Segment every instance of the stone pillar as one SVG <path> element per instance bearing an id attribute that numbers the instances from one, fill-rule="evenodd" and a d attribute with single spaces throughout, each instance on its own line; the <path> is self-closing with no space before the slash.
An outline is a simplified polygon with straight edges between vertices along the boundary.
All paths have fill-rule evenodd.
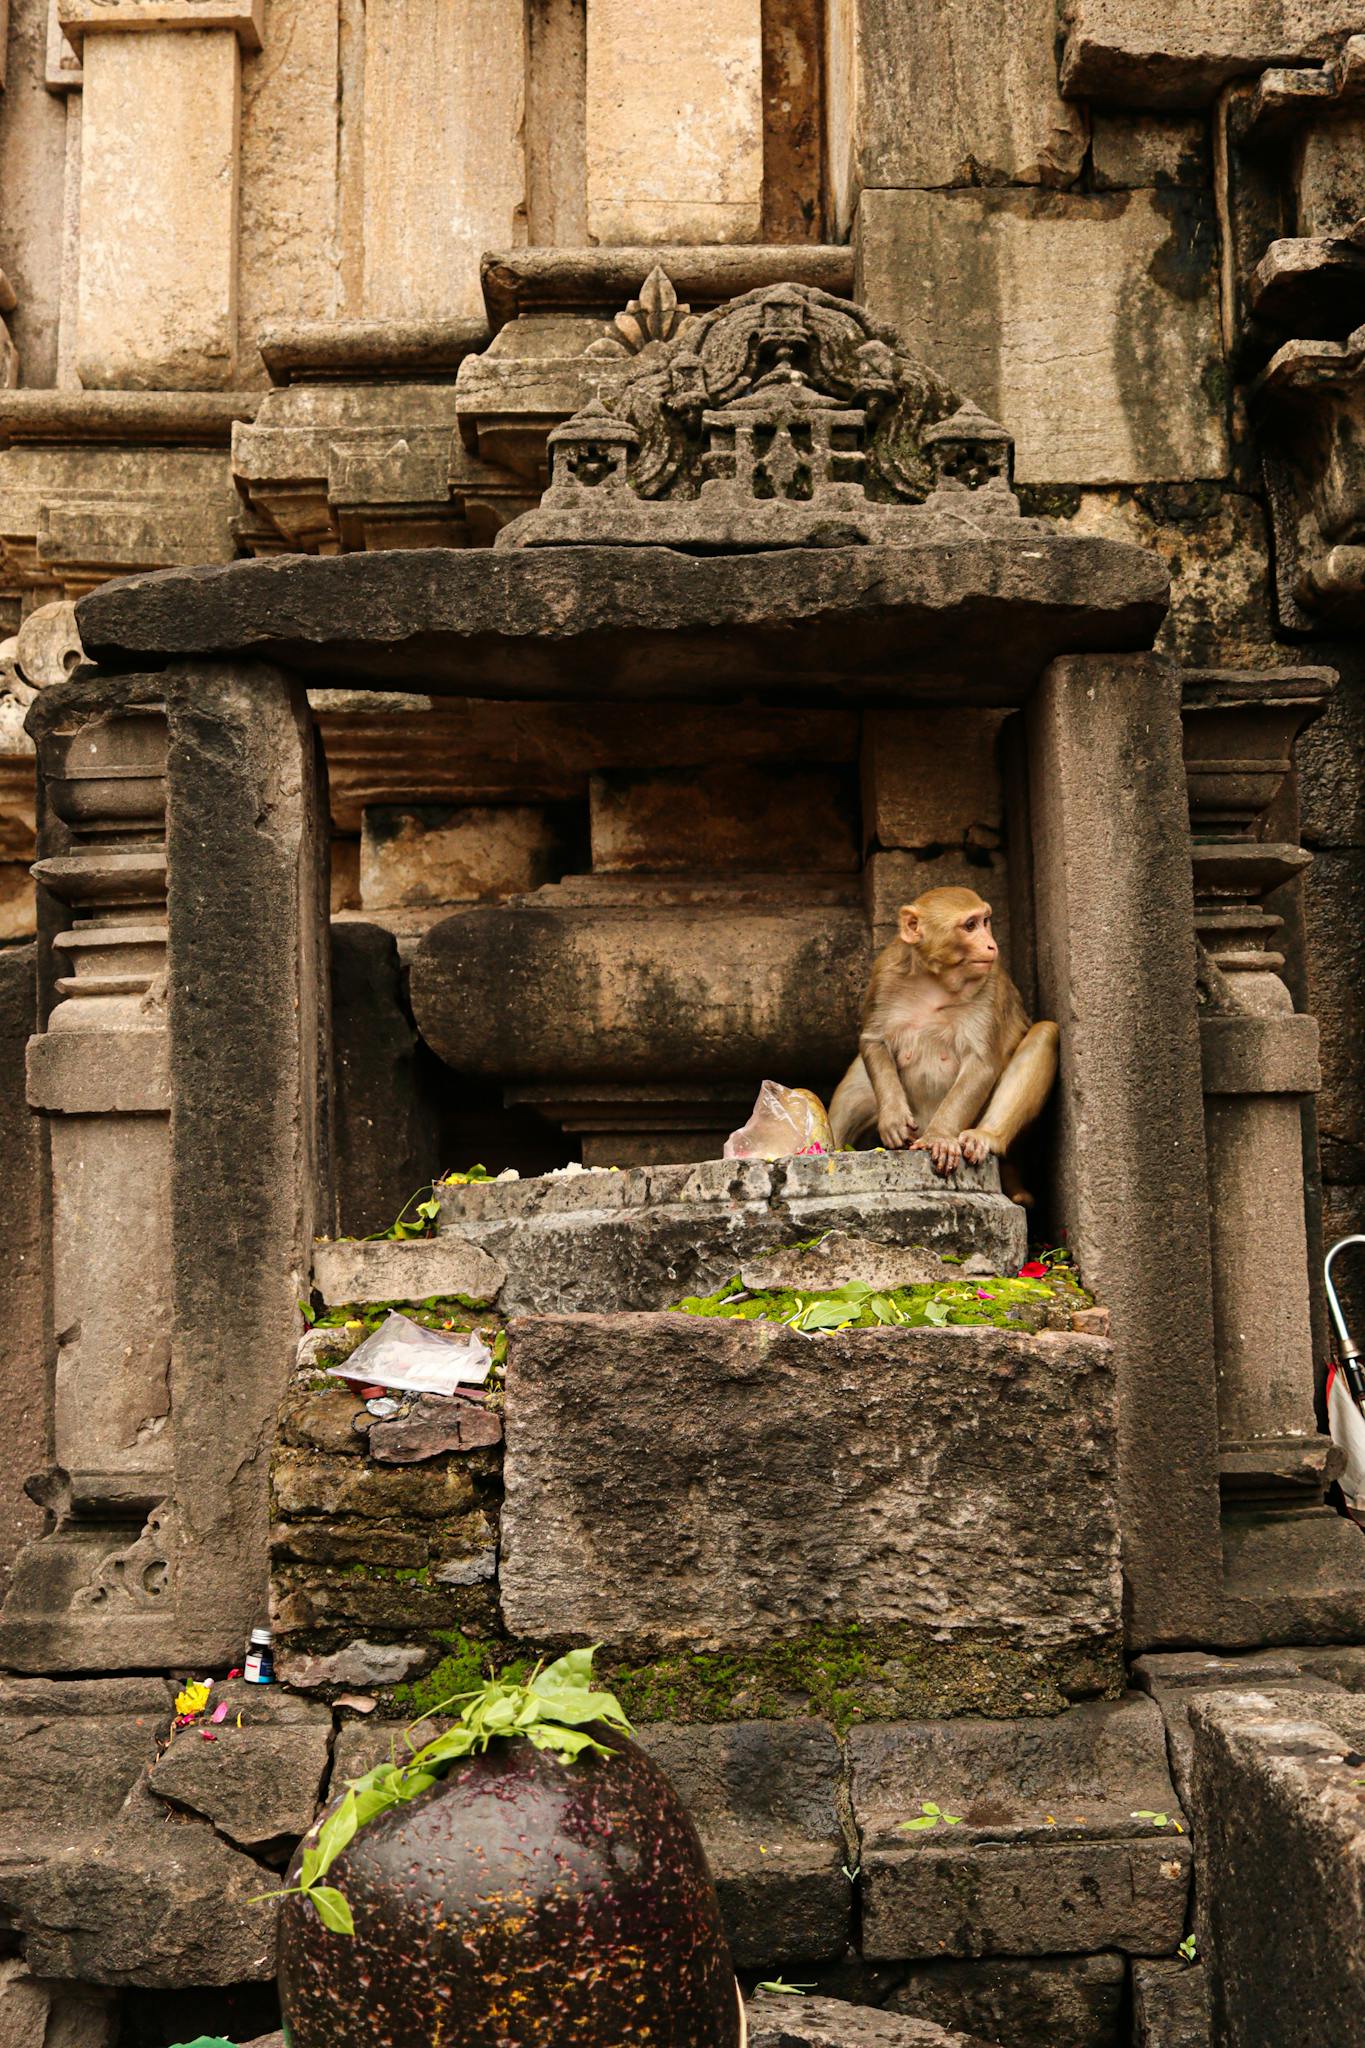
<path id="1" fill-rule="evenodd" d="M 49 1121 L 55 1370 L 54 1467 L 46 1489 L 59 1525 L 21 1555 L 0 1624 L 0 1662 L 21 1670 L 110 1670 L 224 1662 L 237 1654 L 265 1595 L 265 1448 L 292 1346 L 319 1199 L 326 1005 L 319 776 L 315 739 L 303 689 L 271 670 L 202 667 L 146 677 L 95 677 L 43 691 L 32 713 L 43 799 L 64 823 L 68 845 L 38 862 L 37 877 L 67 918 L 49 944 L 61 967 L 46 1028 L 29 1045 L 29 1094 Z"/>
<path id="2" fill-rule="evenodd" d="M 1128 1631 L 1132 1646 L 1197 1639 L 1217 1615 L 1221 1573 L 1208 1208 L 1195 993 L 1195 958 L 1177 674 L 1156 656 L 1080 656 L 1054 662 L 1028 708 L 1040 1012 L 1061 1026 L 1057 1213 L 1087 1281 L 1111 1310 L 1119 1389 L 1119 1488 Z"/>
<path id="3" fill-rule="evenodd" d="M 59 20 L 66 37 L 83 50 L 83 87 L 77 373 L 86 388 L 207 388 L 230 386 L 236 373 L 240 83 L 240 49 L 260 47 L 261 0 L 59 0 Z"/>
<path id="4" fill-rule="evenodd" d="M 523 128 L 526 64 L 526 26 L 523 0 L 367 0 L 365 15 L 363 307 L 367 316 L 406 319 L 484 318 L 479 264 L 482 252 L 526 242 L 526 182 Z"/>
<path id="5" fill-rule="evenodd" d="M 24 1078 L 25 1049 L 36 1013 L 35 947 L 31 944 L 0 949 L 0 1156 L 5 1162 L 5 1247 L 0 1269 L 0 1411 L 4 1414 L 6 1438 L 5 1481 L 0 1497 L 0 1585 L 7 1584 L 10 1564 L 24 1542 L 41 1533 L 42 1513 L 22 1492 L 24 1481 L 44 1466 L 50 1422 L 47 1291 L 46 1169 L 43 1121 L 28 1107 Z"/>
<path id="6" fill-rule="evenodd" d="M 1210 1189 L 1224 1555 L 1224 1598 L 1217 1639 L 1221 1647 L 1358 1636 L 1365 1613 L 1365 1557 L 1356 1531 L 1321 1503 L 1336 1453 L 1317 1427 L 1303 1136 L 1304 1110 L 1319 1086 L 1317 1019 L 1295 1012 L 1279 946 L 1285 920 L 1270 907 L 1312 862 L 1298 844 L 1292 761 L 1297 734 L 1324 709 L 1335 681 L 1332 670 L 1305 668 L 1270 672 L 1191 672 L 1184 678 L 1183 707 L 1197 937 L 1201 940 L 1200 1019 Z"/>
<path id="7" fill-rule="evenodd" d="M 759 0 L 704 0 L 682 9 L 666 0 L 592 0 L 588 20 L 586 113 L 588 233 L 591 240 L 602 244 L 755 242 L 760 235 L 763 193 L 762 12 Z"/>

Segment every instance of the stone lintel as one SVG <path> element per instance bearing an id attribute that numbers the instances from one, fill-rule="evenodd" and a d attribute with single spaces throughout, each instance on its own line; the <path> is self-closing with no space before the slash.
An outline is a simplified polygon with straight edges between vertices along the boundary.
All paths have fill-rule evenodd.
<path id="1" fill-rule="evenodd" d="M 465 357 L 485 347 L 491 336 L 483 321 L 471 319 L 372 319 L 328 322 L 277 321 L 260 330 L 257 346 L 275 385 L 344 379 L 372 382 L 441 379 L 452 377 Z"/>
<path id="2" fill-rule="evenodd" d="M 246 51 L 262 49 L 265 0 L 59 0 L 57 15 L 62 34 L 78 51 L 86 35 L 97 33 L 142 32 L 174 30 L 233 30 Z"/>
<path id="3" fill-rule="evenodd" d="M 1023 701 L 1046 662 L 1058 653 L 1148 647 L 1167 607 L 1170 578 L 1157 556 L 1127 544 L 1060 534 L 918 546 L 787 549 L 758 554 L 691 556 L 666 548 L 571 547 L 521 551 L 415 549 L 313 560 L 286 556 L 135 578 L 90 593 L 77 606 L 81 638 L 91 658 L 121 667 L 195 654 L 243 652 L 342 684 L 411 689 L 416 676 L 431 694 L 545 700 L 559 697 L 704 699 L 759 694 L 788 701 L 905 701 L 907 697 L 1004 705 Z"/>
<path id="4" fill-rule="evenodd" d="M 595 314 L 607 320 L 640 292 L 641 285 L 656 266 L 664 269 L 680 300 L 695 312 L 706 311 L 744 293 L 789 281 L 812 285 L 837 297 L 849 298 L 853 289 L 854 257 L 850 247 L 827 245 L 718 244 L 565 248 L 526 247 L 485 253 L 481 265 L 482 289 L 494 334 L 512 319 L 534 312 Z"/>
<path id="5" fill-rule="evenodd" d="M 1316 1017 L 1295 1014 L 1276 1017 L 1203 1016 L 1199 1021 L 1204 1094 L 1210 1095 L 1314 1094 L 1322 1087 L 1318 1053 L 1319 1031 Z"/>
<path id="6" fill-rule="evenodd" d="M 20 388 L 0 391 L 0 448 L 45 443 L 77 445 L 93 442 L 228 448 L 235 422 L 253 420 L 263 397 L 261 392 L 101 390 L 77 391 Z"/>

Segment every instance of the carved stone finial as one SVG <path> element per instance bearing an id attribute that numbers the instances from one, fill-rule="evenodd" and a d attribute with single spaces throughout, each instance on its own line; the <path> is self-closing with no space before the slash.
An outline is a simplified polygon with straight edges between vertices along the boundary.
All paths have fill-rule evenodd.
<path id="1" fill-rule="evenodd" d="M 602 341 L 594 345 L 587 353 L 606 355 L 639 354 L 652 343 L 671 340 L 690 316 L 690 306 L 679 303 L 675 289 L 661 265 L 655 265 L 644 281 L 638 297 L 630 300 L 604 329 Z"/>

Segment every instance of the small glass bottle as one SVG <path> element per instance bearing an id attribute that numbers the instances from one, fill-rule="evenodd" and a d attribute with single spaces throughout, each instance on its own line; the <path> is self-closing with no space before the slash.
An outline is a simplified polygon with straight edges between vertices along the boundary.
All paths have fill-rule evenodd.
<path id="1" fill-rule="evenodd" d="M 255 1684 L 268 1684 L 274 1681 L 272 1633 L 268 1628 L 255 1628 L 250 1632 L 242 1675 L 245 1681 Z"/>

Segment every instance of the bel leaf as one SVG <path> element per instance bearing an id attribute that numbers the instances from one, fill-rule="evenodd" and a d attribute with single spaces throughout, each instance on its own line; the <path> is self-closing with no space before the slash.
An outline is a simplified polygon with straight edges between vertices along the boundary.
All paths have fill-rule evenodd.
<path id="1" fill-rule="evenodd" d="M 341 1892 L 333 1888 L 313 1886 L 307 1893 L 325 1927 L 332 1932 L 349 1936 L 354 1936 L 354 1919 L 350 1906 Z"/>

